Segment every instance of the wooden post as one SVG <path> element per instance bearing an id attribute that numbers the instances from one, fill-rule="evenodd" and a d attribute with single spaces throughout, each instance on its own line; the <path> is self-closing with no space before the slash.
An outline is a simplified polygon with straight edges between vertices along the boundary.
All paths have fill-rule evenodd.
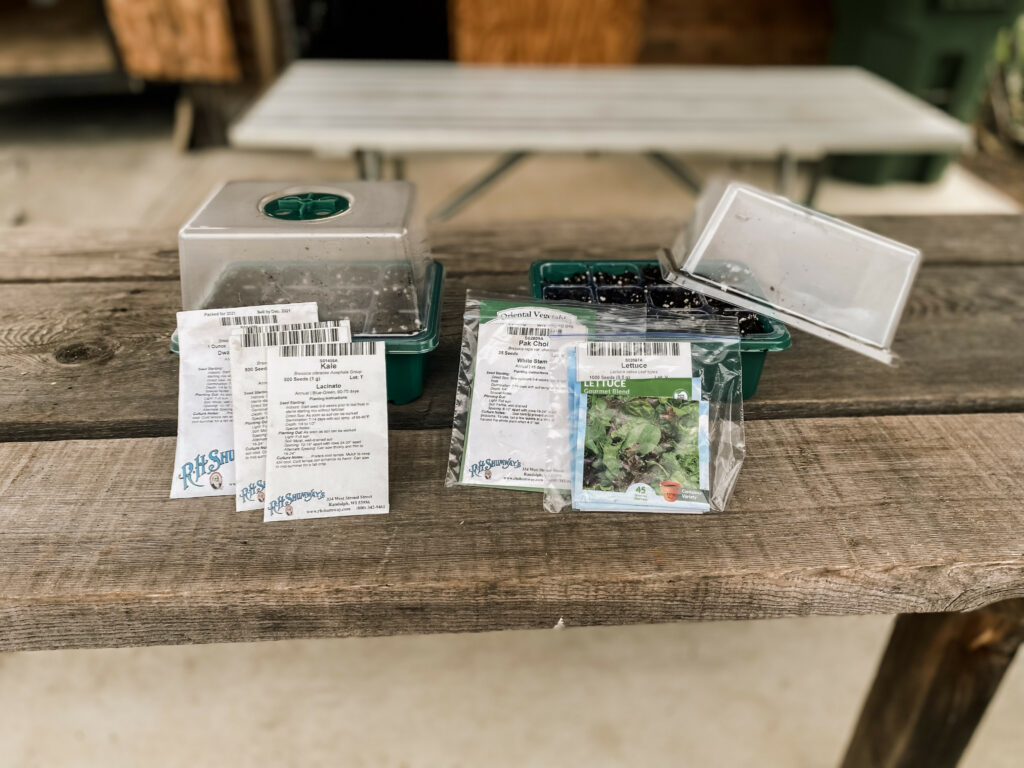
<path id="1" fill-rule="evenodd" d="M 844 768 L 907 768 L 922 766 L 937 768 L 956 766 L 1024 636 L 1024 598 L 1000 602 L 970 613 L 900 614 L 842 764 Z"/>

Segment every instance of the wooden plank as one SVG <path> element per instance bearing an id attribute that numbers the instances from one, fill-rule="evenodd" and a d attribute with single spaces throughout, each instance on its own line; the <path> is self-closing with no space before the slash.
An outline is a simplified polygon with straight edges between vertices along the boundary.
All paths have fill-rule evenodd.
<path id="1" fill-rule="evenodd" d="M 175 281 L 122 281 L 0 284 L 0 372 L 0 400 L 7 405 L 0 415 L 0 440 L 24 440 L 173 435 L 176 429 L 177 357 L 167 350 L 180 300 Z M 1024 359 L 1012 351 L 1020 348 L 1020 330 L 1024 321 L 1024 295 L 1017 289 L 1024 277 L 1024 267 L 978 267 L 966 271 L 956 267 L 936 267 L 923 271 L 912 294 L 895 349 L 904 357 L 899 368 L 886 367 L 813 337 L 799 334 L 791 350 L 770 355 L 757 397 L 746 404 L 746 418 L 1024 410 Z M 439 349 L 430 354 L 423 397 L 413 403 L 389 408 L 392 429 L 445 428 L 451 421 L 466 288 L 506 292 L 525 288 L 525 274 L 453 271 L 448 282 Z"/>
<path id="2" fill-rule="evenodd" d="M 966 614 L 937 613 L 899 616 L 843 763 L 843 768 L 955 768 L 1024 638 L 1024 600 L 1007 600 Z"/>
<path id="3" fill-rule="evenodd" d="M 25 440 L 172 435 L 176 430 L 177 358 L 166 350 L 180 304 L 178 283 L 172 278 L 177 263 L 164 238 L 147 247 L 135 234 L 123 233 L 96 242 L 48 236 L 41 246 L 30 237 L 0 253 L 0 372 L 0 398 L 7 405 L 0 417 L 0 440 Z M 901 367 L 890 369 L 812 337 L 796 334 L 793 350 L 770 355 L 757 397 L 746 405 L 747 418 L 1018 410 L 1024 408 L 1024 361 L 1018 353 L 1024 314 L 1022 239 L 1004 241 L 1024 219 L 997 217 L 998 222 L 975 224 L 979 247 L 964 254 L 941 249 L 920 275 L 897 337 L 896 351 L 904 357 Z M 393 429 L 440 428 L 451 424 L 463 300 L 467 288 L 520 293 L 527 288 L 526 265 L 534 258 L 596 257 L 644 257 L 670 228 L 633 223 L 598 227 L 550 226 L 539 235 L 512 227 L 438 230 L 434 251 L 449 267 L 440 347 L 430 355 L 424 397 L 410 404 L 389 409 Z M 20 282 L 47 273 L 63 276 L 64 282 Z M 916 232 L 907 224 L 897 224 L 912 242 Z M 133 271 L 162 279 L 130 280 Z M 966 270 L 957 259 L 980 261 Z M 921 221 L 920 236 L 929 228 Z"/>
<path id="4" fill-rule="evenodd" d="M 429 231 L 433 250 L 452 270 L 467 272 L 478 268 L 488 272 L 522 273 L 531 261 L 582 258 L 650 258 L 657 248 L 671 244 L 683 223 L 668 219 L 647 220 L 589 220 L 528 222 L 470 226 L 446 224 L 436 225 Z M 56 281 L 102 279 L 166 279 L 178 276 L 177 235 L 172 229 L 43 229 L 13 227 L 0 229 L 0 283 L 20 281 Z M 961 216 L 872 216 L 850 217 L 850 221 L 880 234 L 914 245 L 923 251 L 926 264 L 1024 264 L 1024 215 Z"/>
<path id="5" fill-rule="evenodd" d="M 0 283 L 15 282 L 40 282 L 96 280 L 178 279 L 177 233 L 169 229 L 60 229 L 21 227 L 0 228 Z"/>
<path id="6" fill-rule="evenodd" d="M 561 618 L 569 626 L 837 614 L 972 610 L 996 600 L 1024 596 L 1024 475 L 1024 415 L 975 415 L 762 421 L 748 425 L 748 456 L 728 513 L 701 516 L 545 513 L 538 494 L 441 487 L 449 440 L 447 430 L 391 432 L 391 515 L 264 525 L 260 513 L 235 513 L 230 498 L 168 500 L 174 442 L 171 438 L 0 444 L 0 650 L 259 640 L 297 637 L 471 631 L 553 626 Z"/>
<path id="7" fill-rule="evenodd" d="M 387 151 L 637 151 L 656 150 L 750 156 L 774 155 L 784 150 L 797 157 L 820 157 L 825 154 L 877 151 L 954 151 L 970 144 L 970 130 L 944 113 L 862 69 L 839 67 L 693 67 L 593 68 L 460 66 L 445 63 L 345 62 L 296 61 L 231 131 L 231 141 L 240 146 L 345 151 L 363 148 Z"/>

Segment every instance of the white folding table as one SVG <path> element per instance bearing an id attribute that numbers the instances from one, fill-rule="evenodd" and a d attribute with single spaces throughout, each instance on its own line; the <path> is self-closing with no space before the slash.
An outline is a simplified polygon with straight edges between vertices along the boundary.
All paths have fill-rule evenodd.
<path id="1" fill-rule="evenodd" d="M 969 127 L 876 75 L 854 67 L 531 67 L 467 66 L 444 62 L 371 62 L 303 60 L 294 62 L 230 130 L 230 142 L 241 147 L 303 149 L 328 154 L 356 152 L 363 178 L 379 177 L 384 156 L 395 156 L 397 170 L 402 154 L 429 151 L 494 151 L 504 153 L 496 166 L 464 188 L 433 215 L 446 219 L 530 152 L 644 152 L 691 189 L 699 188 L 698 179 L 675 155 L 690 154 L 776 159 L 779 186 L 787 191 L 798 160 L 816 165 L 807 199 L 813 198 L 826 156 L 844 154 L 956 152 L 970 145 Z"/>

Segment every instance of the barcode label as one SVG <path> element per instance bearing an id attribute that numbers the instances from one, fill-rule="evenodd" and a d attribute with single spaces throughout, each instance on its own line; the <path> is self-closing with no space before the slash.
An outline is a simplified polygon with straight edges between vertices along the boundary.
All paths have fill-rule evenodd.
<path id="1" fill-rule="evenodd" d="M 268 325 L 278 325 L 278 314 L 269 314 L 267 315 L 256 315 L 225 317 L 221 317 L 220 322 L 222 326 Z"/>
<path id="2" fill-rule="evenodd" d="M 341 342 L 349 336 L 348 332 L 343 333 L 340 327 L 331 327 L 311 328 L 288 330 L 247 330 L 242 336 L 242 346 L 247 348 L 256 347 L 279 346 L 286 346 L 318 343 Z"/>
<path id="3" fill-rule="evenodd" d="M 678 356 L 689 353 L 689 344 L 684 345 L 678 342 L 666 342 L 635 341 L 631 342 L 589 342 L 587 346 L 587 354 L 592 357 L 623 356 Z"/>
<path id="4" fill-rule="evenodd" d="M 375 355 L 378 350 L 378 342 L 355 342 L 351 343 L 315 343 L 290 346 L 283 346 L 279 348 L 280 357 L 321 357 L 344 356 Z"/>
<path id="5" fill-rule="evenodd" d="M 529 326 L 509 325 L 506 330 L 510 336 L 524 336 L 528 337 L 549 336 L 552 334 L 552 328 L 548 326 Z"/>

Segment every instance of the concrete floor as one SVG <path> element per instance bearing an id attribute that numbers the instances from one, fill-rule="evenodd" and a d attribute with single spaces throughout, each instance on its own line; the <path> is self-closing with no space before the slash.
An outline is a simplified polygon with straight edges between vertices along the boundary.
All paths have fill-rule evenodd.
<path id="1" fill-rule="evenodd" d="M 91 768 L 144 765 L 156 768 L 233 765 L 316 766 L 564 766 L 675 765 L 785 768 L 836 765 L 888 634 L 888 617 L 856 617 L 323 641 L 195 647 L 0 654 L 0 766 Z M 212 150 L 182 157 L 170 148 L 167 115 L 130 115 L 110 110 L 49 111 L 34 108 L 0 124 L 0 223 L 26 226 L 177 227 L 217 182 L 230 178 L 351 179 L 354 169 L 349 160 Z M 588 157 L 566 155 L 531 159 L 454 220 L 468 222 L 554 217 L 686 217 L 693 203 L 691 196 L 642 157 L 623 155 Z M 830 213 L 1017 213 L 1016 203 L 958 167 L 936 185 L 868 188 L 828 181 L 819 202 Z M 1024 664 L 1012 668 L 963 763 L 968 768 L 1020 766 L 1023 752 Z M 493 158 L 431 155 L 411 158 L 407 176 L 419 184 L 422 208 L 431 209 Z M 694 160 L 699 173 L 729 172 L 768 186 L 769 166 Z"/>

